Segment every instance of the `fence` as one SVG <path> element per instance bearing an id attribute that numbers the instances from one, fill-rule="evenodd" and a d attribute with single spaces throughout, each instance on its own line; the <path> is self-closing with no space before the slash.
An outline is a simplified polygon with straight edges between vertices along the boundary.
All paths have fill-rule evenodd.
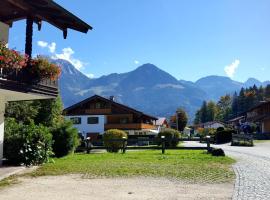
<path id="1" fill-rule="evenodd" d="M 172 139 L 160 138 L 162 139 L 152 138 L 153 139 L 148 138 L 128 139 L 125 138 L 121 139 L 115 139 L 107 140 L 107 142 L 116 142 L 120 143 L 121 147 L 121 151 L 124 153 L 128 150 L 145 150 L 149 149 L 156 150 L 161 150 L 162 154 L 164 154 L 166 150 L 167 149 L 171 149 L 178 150 L 182 149 L 191 150 L 206 150 L 209 152 L 213 149 L 210 145 L 210 137 L 207 137 L 203 139 L 203 140 L 199 138 L 190 138 Z M 93 143 L 89 140 L 91 139 L 86 139 L 85 144 L 86 144 L 83 150 L 89 153 L 93 150 L 98 149 L 103 150 L 101 149 L 106 150 L 106 147 L 102 144 L 104 144 L 104 140 L 100 139 L 101 140 L 96 140 L 94 144 L 101 144 L 99 145 L 93 145 Z M 166 143 L 178 142 L 182 142 L 180 141 L 193 141 L 204 142 L 204 146 L 198 146 L 184 147 L 180 146 L 172 147 L 166 147 Z M 140 146 L 128 145 L 129 144 L 142 144 L 146 142 L 150 144 L 155 144 L 153 145 Z"/>

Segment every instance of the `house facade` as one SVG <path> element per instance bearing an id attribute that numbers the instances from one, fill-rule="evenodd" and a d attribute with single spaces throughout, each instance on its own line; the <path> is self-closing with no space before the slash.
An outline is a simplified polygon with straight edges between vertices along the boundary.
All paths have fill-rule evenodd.
<path id="1" fill-rule="evenodd" d="M 225 124 L 221 122 L 217 121 L 211 121 L 213 122 L 208 122 L 199 124 L 194 127 L 199 128 L 212 128 L 216 129 L 222 127 L 224 128 L 225 126 Z"/>
<path id="2" fill-rule="evenodd" d="M 77 128 L 82 135 L 94 138 L 103 134 L 106 130 L 113 129 L 118 129 L 123 130 L 127 132 L 129 136 L 147 136 L 156 135 L 157 133 L 155 129 L 155 122 L 157 118 L 143 113 L 139 111 L 124 105 L 116 102 L 112 97 L 108 99 L 97 95 L 91 97 L 65 109 L 64 112 L 66 119 L 70 119 L 73 123 L 75 128 Z"/>
<path id="3" fill-rule="evenodd" d="M 42 22 L 44 21 L 54 26 L 62 31 L 64 38 L 66 38 L 68 29 L 71 29 L 85 33 L 91 28 L 90 26 L 74 15 L 53 1 L 51 0 L 41 0 L 37 1 L 27 0 L 22 1 L 6 0 L 0 0 L 0 41 L 8 44 L 8 37 L 9 29 L 17 20 L 26 20 L 25 54 L 29 57 L 30 62 L 32 58 L 32 50 L 33 30 L 34 22 L 37 26 L 39 31 L 42 27 Z M 25 70 L 18 71 L 15 67 L 9 66 L 8 67 L 0 62 L 0 165 L 2 164 L 4 139 L 4 121 L 5 107 L 7 102 L 14 101 L 34 100 L 41 99 L 52 99 L 58 96 L 58 81 L 51 79 L 38 79 Z"/>
<path id="4" fill-rule="evenodd" d="M 155 121 L 156 130 L 160 131 L 159 132 L 167 128 L 169 128 L 169 124 L 166 118 L 164 117 L 159 117 L 157 121 Z"/>
<path id="5" fill-rule="evenodd" d="M 270 133 L 270 101 L 265 101 L 267 102 L 262 102 L 258 105 L 250 109 L 246 114 L 246 121 L 250 123 L 255 123 L 259 124 L 261 132 L 264 133 Z"/>

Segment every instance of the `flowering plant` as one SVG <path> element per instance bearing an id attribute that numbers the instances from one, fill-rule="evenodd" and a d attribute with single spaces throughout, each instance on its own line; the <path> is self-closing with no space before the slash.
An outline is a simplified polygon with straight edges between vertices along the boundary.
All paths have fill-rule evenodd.
<path id="1" fill-rule="evenodd" d="M 55 64 L 51 63 L 46 59 L 41 57 L 42 56 L 38 56 L 38 57 L 32 60 L 31 61 L 30 63 L 31 71 L 33 74 L 41 79 L 46 79 L 57 80 L 59 77 L 61 73 L 61 68 Z"/>
<path id="2" fill-rule="evenodd" d="M 19 70 L 27 66 L 28 56 L 26 55 L 22 55 L 18 52 L 14 50 L 10 50 L 2 43 L 0 43 L 0 68 L 7 69 L 14 69 Z"/>
<path id="3" fill-rule="evenodd" d="M 20 53 L 14 50 L 11 50 L 6 47 L 3 43 L 0 43 L 0 64 L 1 74 L 3 69 L 4 70 L 6 75 L 7 74 L 15 72 L 25 71 L 33 75 L 33 78 L 42 80 L 43 79 L 49 79 L 54 80 L 58 79 L 61 73 L 61 68 L 58 66 L 49 62 L 48 60 L 39 56 L 36 58 L 30 60 L 28 56 Z"/>

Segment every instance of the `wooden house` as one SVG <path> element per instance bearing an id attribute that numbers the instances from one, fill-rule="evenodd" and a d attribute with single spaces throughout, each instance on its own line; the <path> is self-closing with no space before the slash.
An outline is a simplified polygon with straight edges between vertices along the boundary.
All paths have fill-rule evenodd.
<path id="1" fill-rule="evenodd" d="M 146 114 L 140 111 L 134 109 L 122 104 L 116 102 L 113 97 L 107 98 L 109 99 L 96 95 L 91 97 L 67 108 L 64 111 L 64 115 L 73 122 L 74 125 L 83 135 L 96 138 L 98 135 L 102 135 L 106 130 L 113 129 L 118 129 L 123 130 L 127 132 L 129 136 L 146 136 L 153 135 L 157 134 L 155 128 L 155 122 L 157 118 Z"/>

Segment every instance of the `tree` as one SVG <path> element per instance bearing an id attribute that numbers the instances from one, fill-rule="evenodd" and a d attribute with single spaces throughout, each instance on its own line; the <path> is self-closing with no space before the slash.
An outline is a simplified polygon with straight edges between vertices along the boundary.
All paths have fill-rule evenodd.
<path id="1" fill-rule="evenodd" d="M 25 124 L 30 124 L 31 121 L 36 117 L 38 113 L 38 109 L 32 105 L 32 101 L 24 101 L 20 102 L 9 102 L 6 107 L 5 114 L 6 118 L 13 118 L 17 120 L 19 122 Z"/>
<path id="2" fill-rule="evenodd" d="M 237 117 L 239 113 L 238 102 L 238 96 L 236 92 L 235 92 L 233 96 L 232 103 L 232 115 L 233 117 Z"/>
<path id="3" fill-rule="evenodd" d="M 183 131 L 187 124 L 188 120 L 187 114 L 186 114 L 185 110 L 184 110 L 180 108 L 179 108 L 176 113 L 177 119 L 177 127 L 179 131 Z"/>
<path id="4" fill-rule="evenodd" d="M 201 123 L 203 123 L 207 122 L 207 102 L 205 101 L 204 100 L 201 108 L 201 121 L 200 119 Z"/>
<path id="5" fill-rule="evenodd" d="M 195 115 L 194 124 L 196 124 L 196 125 L 201 123 L 201 109 L 197 110 L 197 111 Z"/>
<path id="6" fill-rule="evenodd" d="M 33 102 L 33 106 L 37 108 L 38 108 L 38 113 L 34 119 L 37 125 L 38 124 L 43 124 L 47 126 L 53 126 L 61 122 L 63 122 L 63 118 L 62 113 L 63 109 L 63 105 L 60 97 L 59 96 L 55 99 L 41 100 L 35 101 Z"/>
<path id="7" fill-rule="evenodd" d="M 270 84 L 266 86 L 265 90 L 265 94 L 264 95 L 266 99 L 270 100 Z"/>
<path id="8" fill-rule="evenodd" d="M 207 108 L 207 122 L 214 121 L 216 119 L 217 111 L 217 107 L 215 103 L 216 102 L 211 101 L 209 103 L 208 101 Z"/>
<path id="9" fill-rule="evenodd" d="M 232 111 L 232 100 L 230 95 L 224 95 L 226 96 L 222 96 L 218 102 L 217 105 L 218 112 L 217 119 L 221 121 L 226 121 L 230 118 Z"/>

